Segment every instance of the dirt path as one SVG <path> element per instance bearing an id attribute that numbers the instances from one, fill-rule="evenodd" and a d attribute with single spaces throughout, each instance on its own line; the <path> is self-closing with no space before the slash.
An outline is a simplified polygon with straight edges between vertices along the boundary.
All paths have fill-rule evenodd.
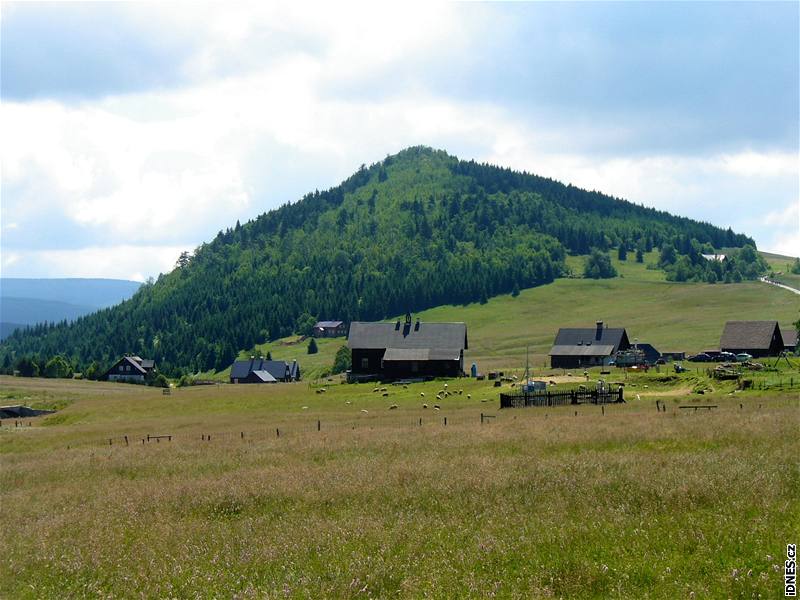
<path id="1" fill-rule="evenodd" d="M 779 287 L 787 290 L 796 294 L 800 295 L 800 290 L 791 287 L 784 284 L 778 283 L 770 280 L 762 276 L 759 280 L 765 283 Z"/>

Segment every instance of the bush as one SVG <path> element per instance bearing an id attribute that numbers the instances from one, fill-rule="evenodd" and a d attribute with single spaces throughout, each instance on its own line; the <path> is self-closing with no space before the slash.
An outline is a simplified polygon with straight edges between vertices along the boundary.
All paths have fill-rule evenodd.
<path id="1" fill-rule="evenodd" d="M 612 278 L 617 276 L 617 272 L 611 263 L 610 257 L 605 253 L 595 248 L 587 258 L 584 267 L 584 277 L 596 279 L 607 278 Z"/>
<path id="2" fill-rule="evenodd" d="M 318 353 L 318 347 L 315 339 L 313 338 L 312 337 L 308 345 L 307 353 L 310 354 L 314 354 Z"/>
<path id="3" fill-rule="evenodd" d="M 335 357 L 331 371 L 332 374 L 338 374 L 346 371 L 351 368 L 351 352 L 347 346 L 341 346 L 337 352 Z"/>

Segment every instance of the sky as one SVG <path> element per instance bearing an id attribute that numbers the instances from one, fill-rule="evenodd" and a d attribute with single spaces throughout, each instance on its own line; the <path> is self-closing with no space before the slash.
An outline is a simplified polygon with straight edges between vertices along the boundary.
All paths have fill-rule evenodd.
<path id="1" fill-rule="evenodd" d="M 142 280 L 172 269 L 179 254 L 213 238 L 217 232 L 316 190 L 333 187 L 356 170 L 412 145 L 428 145 L 458 156 L 528 171 L 746 233 L 764 250 L 800 256 L 800 63 L 800 3 L 299 3 L 1 3 L 0 20 L 0 272 L 5 277 L 105 277 Z"/>

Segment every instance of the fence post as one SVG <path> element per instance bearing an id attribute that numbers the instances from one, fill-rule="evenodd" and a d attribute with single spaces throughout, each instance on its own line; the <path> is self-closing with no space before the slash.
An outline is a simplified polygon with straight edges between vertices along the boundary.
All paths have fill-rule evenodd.
<path id="1" fill-rule="evenodd" d="M 129 444 L 128 437 L 126 434 L 124 437 L 126 446 L 130 445 Z"/>
<path id="2" fill-rule="evenodd" d="M 419 421 L 419 426 L 422 426 L 422 419 L 420 416 Z"/>
<path id="3" fill-rule="evenodd" d="M 484 415 L 482 412 L 480 415 L 480 421 L 482 425 L 484 421 Z"/>
<path id="4" fill-rule="evenodd" d="M 321 422 L 319 419 L 317 422 L 317 431 L 321 431 Z"/>
<path id="5" fill-rule="evenodd" d="M 279 438 L 280 436 L 280 432 L 278 428 L 276 428 L 276 437 Z"/>
<path id="6" fill-rule="evenodd" d="M 444 417 L 444 426 L 448 425 L 447 424 L 447 417 Z"/>
<path id="7" fill-rule="evenodd" d="M 604 414 L 604 405 L 601 405 L 601 412 L 603 416 Z"/>
<path id="8" fill-rule="evenodd" d="M 109 444 L 111 447 L 112 443 L 112 438 L 109 438 Z"/>

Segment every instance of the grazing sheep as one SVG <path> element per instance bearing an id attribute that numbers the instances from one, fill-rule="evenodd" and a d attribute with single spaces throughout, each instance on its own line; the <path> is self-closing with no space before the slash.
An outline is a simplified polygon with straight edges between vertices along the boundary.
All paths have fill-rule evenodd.
<path id="1" fill-rule="evenodd" d="M 381 392 L 386 392 L 387 390 L 387 388 L 383 387 L 381 388 L 380 389 Z"/>
<path id="2" fill-rule="evenodd" d="M 552 380 L 550 380 L 549 383 L 549 385 L 554 386 L 556 385 L 556 382 Z"/>
<path id="3" fill-rule="evenodd" d="M 389 410 L 393 410 L 398 408 L 398 405 L 396 404 L 394 404 L 389 407 Z"/>
<path id="4" fill-rule="evenodd" d="M 351 401 L 347 400 L 349 401 L 346 401 L 346 404 L 349 405 L 351 404 Z"/>
<path id="5" fill-rule="evenodd" d="M 446 388 L 447 390 L 448 385 L 446 382 L 444 385 L 445 390 Z"/>
<path id="6" fill-rule="evenodd" d="M 436 399 L 441 401 L 442 400 L 442 396 L 439 394 L 437 394 L 436 397 Z"/>
<path id="7" fill-rule="evenodd" d="M 318 389 L 314 392 L 317 394 L 320 394 L 321 392 L 322 391 Z"/>
<path id="8" fill-rule="evenodd" d="M 383 393 L 382 396 L 384 397 L 388 397 L 389 395 L 388 391 L 387 393 Z"/>
<path id="9" fill-rule="evenodd" d="M 463 390 L 458 390 L 458 394 L 461 395 L 463 395 Z"/>
<path id="10" fill-rule="evenodd" d="M 486 399 L 482 399 L 481 402 L 484 403 L 488 402 L 488 400 Z"/>
<path id="11" fill-rule="evenodd" d="M 440 406 L 437 404 L 433 406 L 434 410 L 440 410 Z"/>
<path id="12" fill-rule="evenodd" d="M 377 387 L 373 389 L 373 393 L 375 393 L 379 391 L 379 388 Z"/>
<path id="13" fill-rule="evenodd" d="M 425 393 L 423 392 L 421 392 L 420 395 L 421 397 L 425 397 Z"/>
<path id="14" fill-rule="evenodd" d="M 302 410 L 306 410 L 310 407 L 306 406 L 302 406 L 302 408 L 301 406 Z"/>
<path id="15" fill-rule="evenodd" d="M 361 411 L 359 412 L 366 414 L 368 413 L 368 410 L 366 409 L 361 409 Z"/>
<path id="16" fill-rule="evenodd" d="M 426 403 L 425 403 L 422 405 L 423 409 L 427 409 L 428 408 L 428 404 Z"/>
<path id="17" fill-rule="evenodd" d="M 403 387 L 403 389 L 407 389 L 408 387 L 408 386 L 404 384 Z"/>
<path id="18" fill-rule="evenodd" d="M 470 399 L 471 399 L 471 394 L 467 394 L 467 398 Z"/>

